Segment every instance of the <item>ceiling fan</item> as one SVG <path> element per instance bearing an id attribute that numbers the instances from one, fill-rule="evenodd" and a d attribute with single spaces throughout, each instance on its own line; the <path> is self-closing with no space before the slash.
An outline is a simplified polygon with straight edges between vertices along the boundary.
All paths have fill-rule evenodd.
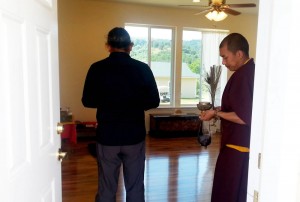
<path id="1" fill-rule="evenodd" d="M 225 19 L 227 16 L 227 14 L 234 15 L 234 16 L 242 14 L 241 13 L 241 12 L 231 9 L 232 8 L 241 8 L 252 7 L 256 7 L 256 4 L 252 3 L 238 4 L 226 4 L 226 0 L 209 0 L 209 2 L 208 6 L 194 5 L 178 5 L 180 6 L 195 7 L 193 6 L 205 8 L 201 11 L 197 13 L 194 14 L 197 15 L 208 12 L 205 16 L 211 20 L 219 21 Z M 220 18 L 223 18 L 219 20 L 217 18 L 215 19 L 210 19 L 209 16 L 211 17 L 211 15 L 220 15 Z"/>

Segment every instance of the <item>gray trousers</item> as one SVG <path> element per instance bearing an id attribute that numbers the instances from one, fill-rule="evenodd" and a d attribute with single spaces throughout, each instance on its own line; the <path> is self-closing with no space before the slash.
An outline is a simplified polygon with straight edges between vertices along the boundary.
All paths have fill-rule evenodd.
<path id="1" fill-rule="evenodd" d="M 145 158 L 145 142 L 138 143 L 140 144 L 125 146 L 108 146 L 102 145 L 97 143 L 97 152 L 98 174 L 98 192 L 96 196 L 95 202 L 116 202 L 116 193 L 118 188 L 118 184 L 121 165 L 123 166 L 123 171 L 124 181 L 126 193 L 126 202 L 144 202 L 144 180 Z"/>

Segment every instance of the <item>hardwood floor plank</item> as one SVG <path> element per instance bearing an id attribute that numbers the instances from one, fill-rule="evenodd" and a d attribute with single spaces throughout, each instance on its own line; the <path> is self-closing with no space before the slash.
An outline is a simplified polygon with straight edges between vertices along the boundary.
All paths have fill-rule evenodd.
<path id="1" fill-rule="evenodd" d="M 206 149 L 200 146 L 195 137 L 159 138 L 154 138 L 147 135 L 146 144 L 145 184 L 145 198 L 147 202 L 210 202 L 211 189 L 216 159 L 219 151 L 220 134 L 215 134 L 212 139 L 212 144 Z M 96 159 L 89 153 L 88 144 L 94 142 L 90 140 L 79 140 L 77 144 L 73 144 L 66 142 L 62 143 L 63 149 L 68 152 L 68 157 L 62 161 L 62 174 L 63 202 L 93 202 L 97 188 L 97 166 Z M 119 187 L 117 198 L 117 202 L 125 202 L 125 190 L 123 185 L 122 178 L 120 178 Z"/>

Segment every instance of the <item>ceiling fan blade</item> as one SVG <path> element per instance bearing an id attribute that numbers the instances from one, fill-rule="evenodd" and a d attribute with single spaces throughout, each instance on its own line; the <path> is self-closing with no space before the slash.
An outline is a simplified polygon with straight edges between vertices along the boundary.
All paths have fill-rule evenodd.
<path id="1" fill-rule="evenodd" d="M 195 15 L 199 15 L 203 13 L 213 11 L 213 9 L 209 8 L 211 9 L 207 9 L 194 14 Z"/>
<path id="2" fill-rule="evenodd" d="M 234 15 L 239 15 L 242 13 L 235 10 L 229 8 L 225 8 L 225 9 L 222 10 L 227 14 Z"/>
<path id="3" fill-rule="evenodd" d="M 249 4 L 225 4 L 228 5 L 230 7 L 236 8 L 241 7 L 256 7 L 256 4 L 252 3 L 247 3 Z"/>

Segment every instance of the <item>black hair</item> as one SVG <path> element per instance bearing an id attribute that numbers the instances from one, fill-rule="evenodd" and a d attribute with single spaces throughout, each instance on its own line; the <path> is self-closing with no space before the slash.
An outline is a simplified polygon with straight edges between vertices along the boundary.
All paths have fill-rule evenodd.
<path id="1" fill-rule="evenodd" d="M 227 45 L 227 49 L 232 52 L 235 53 L 239 50 L 241 50 L 247 56 L 249 56 L 249 45 L 247 39 L 242 35 L 238 33 L 232 33 L 230 34 L 224 38 L 220 44 L 219 48 L 221 48 L 225 45 Z"/>
<path id="2" fill-rule="evenodd" d="M 123 28 L 119 27 L 115 27 L 108 33 L 107 40 L 107 45 L 108 45 L 114 48 L 125 49 L 126 49 L 132 44 L 130 36 L 127 31 Z"/>

